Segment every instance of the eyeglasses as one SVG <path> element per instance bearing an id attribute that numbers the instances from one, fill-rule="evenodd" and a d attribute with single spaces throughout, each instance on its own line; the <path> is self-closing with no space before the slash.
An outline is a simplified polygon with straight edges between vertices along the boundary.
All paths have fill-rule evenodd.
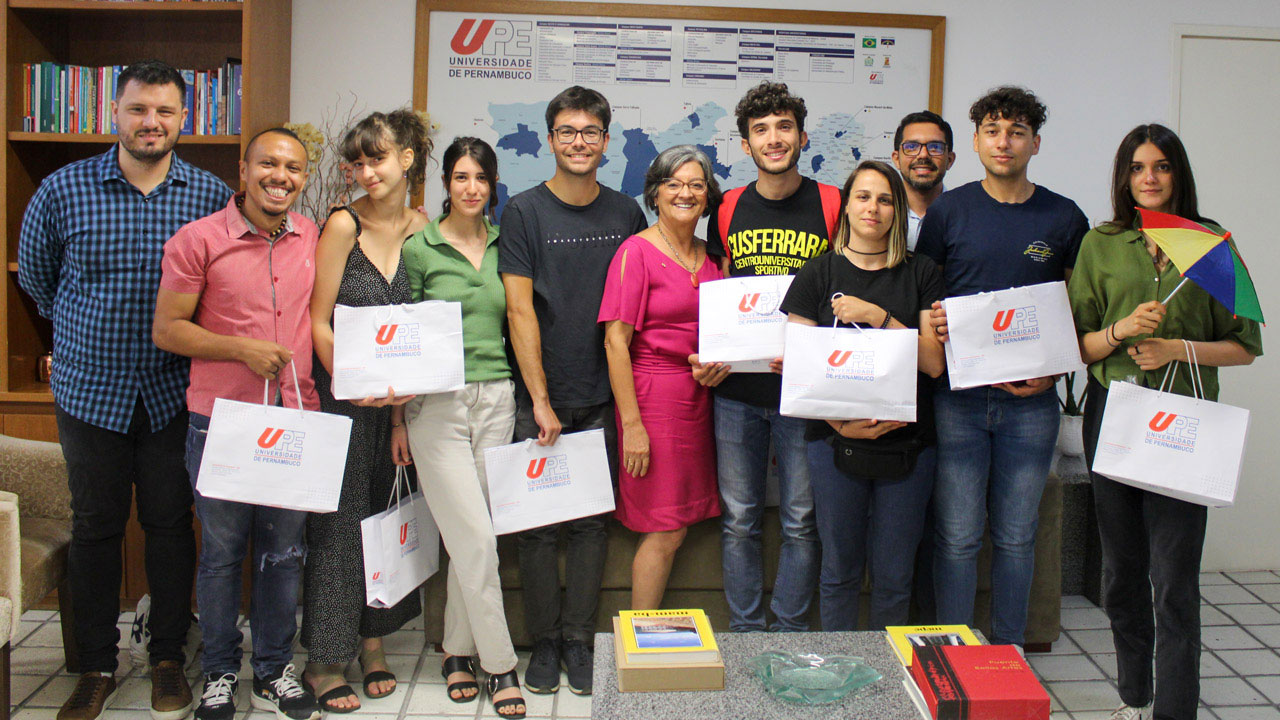
<path id="1" fill-rule="evenodd" d="M 553 133 L 558 142 L 565 144 L 569 144 L 573 142 L 578 135 L 581 135 L 583 142 L 589 145 L 594 145 L 599 143 L 605 134 L 605 130 L 599 127 L 593 126 L 589 126 L 580 130 L 569 126 L 562 126 L 553 129 Z"/>
<path id="2" fill-rule="evenodd" d="M 935 141 L 925 143 L 921 143 L 914 141 L 903 141 L 900 146 L 900 151 L 907 156 L 914 156 L 918 154 L 923 147 L 927 150 L 928 154 L 935 157 L 944 155 L 947 151 L 947 146 L 945 142 Z"/>
<path id="3" fill-rule="evenodd" d="M 707 193 L 708 189 L 708 184 L 702 180 L 694 180 L 686 182 L 673 178 L 668 178 L 662 182 L 662 187 L 667 191 L 673 194 L 679 194 L 686 186 L 693 195 L 703 195 Z"/>

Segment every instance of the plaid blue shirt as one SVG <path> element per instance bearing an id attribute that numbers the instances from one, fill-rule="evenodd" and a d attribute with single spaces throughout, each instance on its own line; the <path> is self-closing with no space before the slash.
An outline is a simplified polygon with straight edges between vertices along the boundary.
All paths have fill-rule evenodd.
<path id="1" fill-rule="evenodd" d="M 29 203 L 21 226 L 18 283 L 35 300 L 40 314 L 53 321 L 53 369 L 51 381 L 55 401 L 62 410 L 87 423 L 122 433 L 127 431 L 140 393 L 155 432 L 162 428 L 183 409 L 189 366 L 187 359 L 158 349 L 150 339 L 165 243 L 181 226 L 222 209 L 233 192 L 222 180 L 179 159 L 174 153 L 166 179 L 146 196 L 126 180 L 117 162 L 118 144 L 105 153 L 67 165 L 45 178 Z"/>

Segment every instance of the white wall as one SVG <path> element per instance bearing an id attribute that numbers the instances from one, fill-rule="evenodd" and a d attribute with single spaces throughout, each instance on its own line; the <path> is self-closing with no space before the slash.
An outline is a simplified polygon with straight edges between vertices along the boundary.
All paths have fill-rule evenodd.
<path id="1" fill-rule="evenodd" d="M 989 0 L 906 0 L 854 3 L 837 0 L 798 0 L 794 6 L 814 10 L 886 12 L 945 15 L 947 23 L 943 114 L 956 129 L 959 158 L 948 183 L 954 185 L 980 177 L 980 165 L 967 147 L 971 132 L 966 115 L 970 102 L 992 86 L 1008 83 L 1027 85 L 1049 105 L 1050 119 L 1042 131 L 1041 153 L 1031 165 L 1031 179 L 1076 200 L 1094 223 L 1109 216 L 1107 192 L 1112 156 L 1121 137 L 1137 123 L 1171 121 L 1173 24 L 1261 27 L 1280 27 L 1280 4 L 1271 0 L 1082 0 L 1072 3 L 1031 0 L 1019 4 Z M 347 89 L 354 89 L 368 109 L 385 109 L 405 104 L 411 98 L 415 0 L 382 0 L 356 3 L 345 0 L 294 0 L 291 119 L 313 121 Z M 1262 513 L 1240 519 L 1229 515 L 1232 533 L 1211 533 L 1205 556 L 1207 568 L 1280 567 L 1280 532 Z M 1266 436 L 1269 429 L 1255 426 L 1249 452 L 1265 456 L 1255 467 L 1280 467 L 1280 448 Z M 692 4 L 775 8 L 774 0 L 693 0 Z M 1280 300 L 1280 284 L 1257 277 L 1263 299 Z M 1280 487 L 1251 495 L 1251 499 L 1280 507 Z M 1245 173 L 1252 183 L 1261 178 L 1275 184 L 1274 174 Z M 1227 522 L 1222 511 L 1213 511 L 1209 524 Z M 1269 486 L 1271 478 L 1251 477 L 1245 482 Z M 1232 384 L 1232 371 L 1224 372 L 1224 385 Z M 1229 536 L 1249 539 L 1236 545 Z M 1197 148 L 1188 148 L 1194 165 Z"/>

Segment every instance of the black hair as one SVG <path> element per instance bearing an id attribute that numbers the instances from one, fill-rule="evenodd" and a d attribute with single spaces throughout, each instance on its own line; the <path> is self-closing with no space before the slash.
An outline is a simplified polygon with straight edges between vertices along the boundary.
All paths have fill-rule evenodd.
<path id="1" fill-rule="evenodd" d="M 490 192 L 486 213 L 491 217 L 498 200 L 497 184 L 498 180 L 498 164 L 496 154 L 491 146 L 481 138 L 468 137 L 456 137 L 444 152 L 442 163 L 442 178 L 445 190 L 445 197 L 442 204 L 442 212 L 447 215 L 451 210 L 449 191 L 451 176 L 458 161 L 464 157 L 469 157 L 479 165 L 485 176 Z"/>
<path id="2" fill-rule="evenodd" d="M 969 116 L 977 129 L 990 118 L 1025 123 L 1032 128 L 1033 134 L 1037 134 L 1048 118 L 1048 108 L 1037 97 L 1027 89 L 1015 86 L 1001 86 L 991 90 L 972 104 Z"/>
<path id="3" fill-rule="evenodd" d="M 939 115 L 931 111 L 926 110 L 911 113 L 902 118 L 895 132 L 893 146 L 895 150 L 900 150 L 903 134 L 906 127 L 911 124 L 922 123 L 934 124 L 942 130 L 947 150 L 951 151 L 953 147 L 953 132 L 950 124 Z"/>
<path id="4" fill-rule="evenodd" d="M 135 62 L 124 68 L 118 77 L 115 92 L 115 100 L 119 100 L 129 82 L 133 81 L 144 85 L 161 86 L 171 84 L 176 85 L 184 107 L 186 96 L 186 84 L 178 70 L 163 61 L 154 59 L 148 59 Z"/>
<path id="5" fill-rule="evenodd" d="M 807 112 L 804 100 L 790 93 L 786 84 L 764 81 L 747 91 L 735 108 L 735 116 L 741 137 L 747 137 L 751 120 L 775 114 L 779 115 L 792 114 L 799 132 L 804 132 L 804 122 Z"/>
<path id="6" fill-rule="evenodd" d="M 602 129 L 607 133 L 611 120 L 611 109 L 608 101 L 601 93 L 593 89 L 575 85 L 564 90 L 555 96 L 547 105 L 545 117 L 548 133 L 552 132 L 555 119 L 562 111 L 580 111 L 596 117 L 602 123 Z"/>
<path id="7" fill-rule="evenodd" d="M 406 174 L 410 191 L 414 191 L 424 183 L 427 164 L 433 147 L 428 124 L 418 113 L 409 108 L 400 108 L 389 113 L 375 112 L 362 119 L 347 132 L 340 145 L 340 153 L 345 161 L 353 162 L 363 154 L 370 157 L 393 150 L 411 149 L 414 154 L 413 162 Z"/>
<path id="8" fill-rule="evenodd" d="M 1122 139 L 1114 160 L 1111 197 L 1114 217 L 1101 228 L 1112 234 L 1136 227 L 1137 214 L 1134 198 L 1130 187 L 1133 156 L 1140 146 L 1149 142 L 1155 145 L 1164 155 L 1170 166 L 1173 182 L 1173 190 L 1170 200 L 1170 213 L 1199 223 L 1207 220 L 1199 215 L 1196 187 L 1189 160 L 1182 142 L 1174 131 L 1160 124 L 1147 124 L 1137 126 Z"/>
<path id="9" fill-rule="evenodd" d="M 295 132 L 284 127 L 277 126 L 268 128 L 260 131 L 253 135 L 246 144 L 243 155 L 243 160 L 248 161 L 250 151 L 258 139 L 269 134 L 277 134 L 286 136 L 291 138 L 298 142 L 304 149 L 304 159 L 307 155 L 306 150 L 306 145 Z"/>

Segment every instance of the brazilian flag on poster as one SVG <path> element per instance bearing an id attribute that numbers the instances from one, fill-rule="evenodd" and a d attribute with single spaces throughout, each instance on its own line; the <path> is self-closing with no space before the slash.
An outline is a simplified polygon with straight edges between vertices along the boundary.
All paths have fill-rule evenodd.
<path id="1" fill-rule="evenodd" d="M 862 43 L 863 48 L 870 49 L 875 49 L 877 46 L 877 39 L 868 37 L 867 38 L 863 38 Z"/>

